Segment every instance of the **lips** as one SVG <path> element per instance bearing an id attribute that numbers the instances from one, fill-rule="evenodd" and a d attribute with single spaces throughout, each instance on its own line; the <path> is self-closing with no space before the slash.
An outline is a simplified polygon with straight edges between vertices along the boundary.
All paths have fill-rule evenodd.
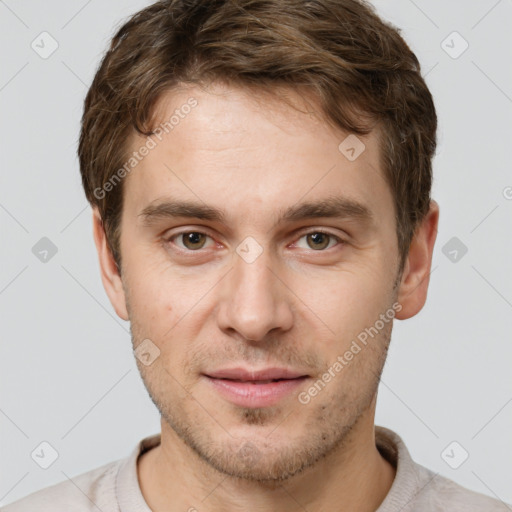
<path id="1" fill-rule="evenodd" d="M 249 370 L 241 368 L 233 368 L 214 371 L 203 374 L 208 384 L 222 397 L 235 405 L 245 407 L 266 407 L 274 405 L 300 388 L 309 376 L 301 372 L 285 368 L 269 368 L 258 370 Z"/>
<path id="2" fill-rule="evenodd" d="M 206 373 L 208 377 L 219 379 L 224 379 L 243 382 L 253 382 L 262 383 L 283 380 L 295 379 L 309 376 L 304 373 L 285 368 L 269 368 L 258 370 L 248 370 L 241 368 L 233 368 L 229 369 L 223 369 Z"/>

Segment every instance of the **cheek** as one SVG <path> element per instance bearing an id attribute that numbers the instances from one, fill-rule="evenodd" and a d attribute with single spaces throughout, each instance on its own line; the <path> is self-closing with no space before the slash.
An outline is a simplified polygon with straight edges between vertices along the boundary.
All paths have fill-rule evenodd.
<path id="1" fill-rule="evenodd" d="M 131 308 L 131 314 L 135 315 L 140 321 L 155 323 L 166 319 L 170 319 L 175 309 L 175 304 L 177 297 L 158 279 L 152 280 L 148 278 L 138 280 L 133 274 L 129 280 L 129 300 Z"/>
<path id="2" fill-rule="evenodd" d="M 370 323 L 371 325 L 387 307 L 388 285 L 387 280 L 383 279 L 382 271 L 375 265 L 362 266 L 355 271 L 342 270 L 330 272 L 325 278 L 318 278 L 308 281 L 308 285 L 300 285 L 298 280 L 294 290 L 305 306 L 308 314 L 321 329 L 322 323 L 330 335 L 340 341 L 356 334 Z"/>
<path id="3" fill-rule="evenodd" d="M 135 236 L 125 233 L 125 246 L 123 254 L 123 267 L 124 279 L 128 286 L 133 311 L 140 317 L 154 320 L 158 319 L 158 314 L 174 310 L 174 305 L 178 300 L 179 282 L 171 275 L 169 262 L 164 259 L 165 253 L 161 248 L 147 246 L 138 241 Z"/>
<path id="4" fill-rule="evenodd" d="M 147 271 L 147 269 L 137 268 L 132 263 L 125 273 L 124 281 L 130 319 L 133 333 L 137 328 L 137 337 L 148 338 L 158 345 L 162 345 L 167 333 L 176 322 L 176 318 L 179 314 L 177 306 L 179 299 L 169 286 L 157 275 Z"/>
<path id="5" fill-rule="evenodd" d="M 216 276 L 183 275 L 167 263 L 166 265 L 136 266 L 132 264 L 130 271 L 126 273 L 129 291 L 130 317 L 132 324 L 137 324 L 139 332 L 145 337 L 149 338 L 164 352 L 173 351 L 174 356 L 178 357 L 175 351 L 180 351 L 182 346 L 187 346 L 200 335 L 200 330 L 207 320 L 211 306 L 208 293 L 218 280 Z M 178 346 L 175 340 L 180 340 Z"/>

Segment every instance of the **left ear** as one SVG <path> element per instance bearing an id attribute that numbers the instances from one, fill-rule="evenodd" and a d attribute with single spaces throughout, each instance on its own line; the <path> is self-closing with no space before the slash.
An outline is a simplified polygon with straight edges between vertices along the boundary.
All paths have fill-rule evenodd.
<path id="1" fill-rule="evenodd" d="M 433 250 L 437 234 L 437 230 L 439 217 L 439 206 L 436 201 L 431 200 L 429 210 L 422 222 L 417 228 L 411 242 L 408 255 L 405 263 L 398 294 L 398 302 L 402 305 L 402 309 L 394 315 L 398 319 L 403 320 L 414 316 L 422 309 L 426 301 L 429 282 Z"/>

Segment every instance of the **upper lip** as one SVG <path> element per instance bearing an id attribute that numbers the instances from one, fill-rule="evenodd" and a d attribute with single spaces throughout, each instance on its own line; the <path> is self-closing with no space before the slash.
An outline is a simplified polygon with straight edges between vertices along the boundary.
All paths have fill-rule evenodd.
<path id="1" fill-rule="evenodd" d="M 247 381 L 274 380 L 275 379 L 291 379 L 308 376 L 305 373 L 285 368 L 268 368 L 257 370 L 253 370 L 237 367 L 235 368 L 227 368 L 205 373 L 206 376 L 214 378 Z"/>

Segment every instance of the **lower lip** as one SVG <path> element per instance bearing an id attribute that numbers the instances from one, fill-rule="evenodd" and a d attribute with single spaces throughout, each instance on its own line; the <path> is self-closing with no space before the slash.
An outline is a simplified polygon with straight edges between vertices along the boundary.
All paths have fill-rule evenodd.
<path id="1" fill-rule="evenodd" d="M 265 407 L 277 404 L 280 400 L 289 395 L 300 387 L 307 380 L 307 376 L 294 379 L 286 379 L 278 381 L 260 384 L 249 382 L 242 382 L 224 379 L 214 378 L 206 376 L 207 381 L 225 398 L 236 405 L 244 407 Z"/>

